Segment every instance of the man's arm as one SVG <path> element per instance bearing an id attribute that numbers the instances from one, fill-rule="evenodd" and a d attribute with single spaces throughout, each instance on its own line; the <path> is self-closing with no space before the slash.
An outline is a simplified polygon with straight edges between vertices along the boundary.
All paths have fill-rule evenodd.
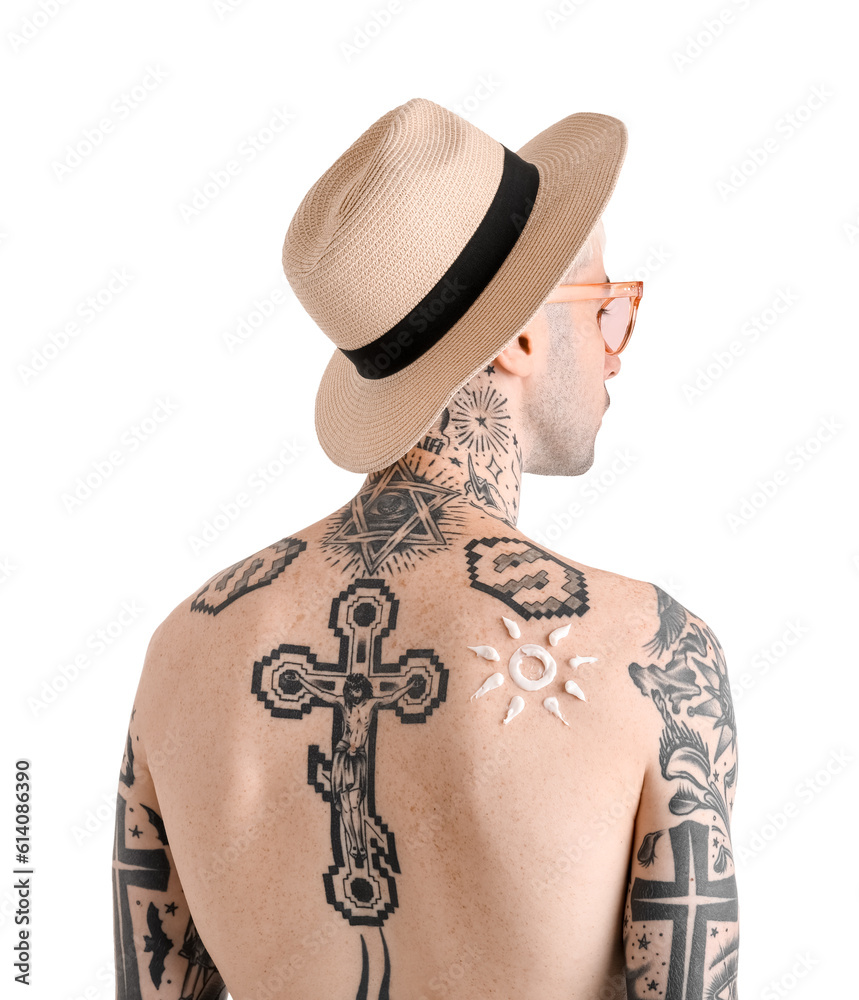
<path id="1" fill-rule="evenodd" d="M 114 947 L 117 1000 L 226 1000 L 227 988 L 197 932 L 176 868 L 153 784 L 132 712 L 120 774 L 116 813 L 113 858 Z"/>
<path id="2" fill-rule="evenodd" d="M 284 676 L 295 679 L 315 695 L 328 704 L 342 706 L 342 699 L 337 696 L 334 692 L 328 691 L 320 687 L 302 675 L 300 671 L 296 670 L 285 670 Z"/>
<path id="3" fill-rule="evenodd" d="M 636 818 L 623 929 L 628 998 L 660 996 L 667 1000 L 703 1000 L 704 996 L 737 996 L 739 914 L 730 821 L 737 780 L 737 746 L 734 714 L 724 656 L 717 638 L 704 622 L 656 586 L 654 628 L 637 661 L 629 665 L 630 680 L 649 704 L 641 704 L 648 714 L 645 776 Z"/>
<path id="4" fill-rule="evenodd" d="M 418 696 L 423 693 L 426 686 L 425 678 L 419 674 L 413 674 L 405 684 L 385 695 L 379 696 L 377 700 L 380 706 L 388 705 L 393 703 L 407 693 L 412 692 Z"/>

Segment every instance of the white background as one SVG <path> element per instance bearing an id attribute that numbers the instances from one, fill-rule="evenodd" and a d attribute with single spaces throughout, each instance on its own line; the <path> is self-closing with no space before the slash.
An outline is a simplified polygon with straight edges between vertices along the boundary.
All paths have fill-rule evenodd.
<path id="1" fill-rule="evenodd" d="M 365 477 L 333 467 L 316 441 L 312 416 L 316 385 L 333 348 L 295 301 L 280 268 L 281 245 L 290 218 L 308 187 L 379 115 L 417 95 L 445 104 L 513 150 L 568 113 L 593 110 L 621 118 L 629 128 L 629 152 L 606 216 L 608 273 L 614 280 L 644 278 L 646 292 L 599 437 L 594 467 L 580 479 L 525 477 L 520 528 L 577 560 L 661 585 L 712 626 L 725 648 L 738 720 L 739 772 L 733 824 L 741 914 L 740 980 L 744 998 L 845 996 L 855 947 L 856 653 L 849 631 L 859 591 L 856 466 L 857 262 L 859 258 L 857 15 L 848 4 L 589 1 L 561 5 L 402 1 L 379 32 L 371 26 L 384 3 L 193 2 L 12 1 L 2 11 L 2 205 L 0 211 L 3 348 L 2 633 L 5 641 L 0 906 L 3 996 L 26 995 L 12 980 L 13 769 L 19 756 L 33 761 L 34 969 L 28 998 L 112 998 L 111 860 L 113 811 L 128 719 L 148 639 L 161 620 L 215 571 L 323 516 L 352 496 Z M 194 551 L 190 539 L 286 447 L 298 453 L 214 540 Z M 62 498 L 119 448 L 122 461 L 81 503 Z M 231 352 L 223 338 L 279 292 L 282 302 Z M 117 620 L 124 604 L 138 607 L 100 653 L 92 637 Z M 75 166 L 68 157 L 106 117 L 113 125 Z M 204 187 L 232 158 L 242 165 L 225 189 Z M 78 308 L 99 291 L 108 301 L 89 323 Z M 61 350 L 51 344 L 71 320 L 80 330 Z M 161 399 L 174 410 L 163 422 L 144 423 Z M 135 450 L 125 445 L 135 427 L 155 429 Z M 251 161 L 240 152 L 255 135 L 264 147 Z M 114 269 L 128 277 L 120 292 L 106 293 Z M 278 113 L 291 119 L 279 132 L 264 131 Z M 346 51 L 369 23 L 370 43 Z M 196 191 L 204 207 L 182 218 Z M 757 317 L 764 329 L 755 341 L 746 334 Z M 724 364 L 733 341 L 743 350 Z"/>

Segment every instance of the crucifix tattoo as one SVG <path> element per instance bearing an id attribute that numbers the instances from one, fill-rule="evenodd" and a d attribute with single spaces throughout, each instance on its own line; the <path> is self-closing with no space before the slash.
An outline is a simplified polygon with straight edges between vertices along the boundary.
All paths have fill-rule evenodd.
<path id="1" fill-rule="evenodd" d="M 331 807 L 331 845 L 334 863 L 322 875 L 327 900 L 351 925 L 381 926 L 398 904 L 394 873 L 399 873 L 394 834 L 376 812 L 374 781 L 378 712 L 391 708 L 402 723 L 424 723 L 446 698 L 448 672 L 432 649 L 408 649 L 393 662 L 382 662 L 382 642 L 396 627 L 398 601 L 381 579 L 358 579 L 332 601 L 328 626 L 341 641 L 338 662 L 320 662 L 309 647 L 284 643 L 254 664 L 252 691 L 275 718 L 300 719 L 316 708 L 332 708 L 332 748 L 330 757 L 316 745 L 309 745 L 307 780 Z"/>

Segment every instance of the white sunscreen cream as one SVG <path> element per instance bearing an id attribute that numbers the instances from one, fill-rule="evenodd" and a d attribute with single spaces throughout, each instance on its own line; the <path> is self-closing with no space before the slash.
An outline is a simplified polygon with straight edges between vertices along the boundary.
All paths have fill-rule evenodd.
<path id="1" fill-rule="evenodd" d="M 520 696 L 516 695 L 511 699 L 506 717 L 501 721 L 506 724 L 514 718 L 524 709 L 525 705 L 524 699 Z"/>
<path id="2" fill-rule="evenodd" d="M 567 680 L 564 686 L 565 691 L 579 698 L 584 701 L 588 701 L 582 690 L 573 680 Z"/>
<path id="3" fill-rule="evenodd" d="M 559 705 L 556 697 L 550 696 L 543 700 L 543 707 L 559 718 L 565 725 L 569 726 L 569 723 L 564 718 L 560 711 Z"/>
<path id="4" fill-rule="evenodd" d="M 541 689 L 551 682 L 556 676 L 557 668 L 555 660 L 545 648 L 537 644 L 528 643 L 517 648 L 510 657 L 508 668 L 512 680 L 523 689 L 532 691 Z M 521 661 L 528 656 L 534 656 L 541 660 L 544 666 L 543 674 L 538 679 L 531 679 L 524 676 L 521 670 Z"/>
<path id="5" fill-rule="evenodd" d="M 568 635 L 571 627 L 571 622 L 566 625 L 556 628 L 549 634 L 549 642 L 551 646 L 557 645 L 558 641 Z"/>
<path id="6" fill-rule="evenodd" d="M 521 634 L 521 631 L 517 623 L 503 616 L 501 616 L 509 634 L 513 638 L 519 638 Z"/>
<path id="7" fill-rule="evenodd" d="M 480 697 L 487 692 L 496 688 L 504 683 L 504 677 L 502 673 L 496 672 L 489 677 L 483 684 L 470 698 L 470 700 Z"/>
<path id="8" fill-rule="evenodd" d="M 575 670 L 582 663 L 596 662 L 598 658 L 594 657 L 577 656 L 570 659 L 570 664 Z"/>
<path id="9" fill-rule="evenodd" d="M 480 645 L 478 646 L 468 646 L 467 648 L 474 651 L 479 656 L 488 660 L 499 660 L 500 658 L 499 654 L 493 647 L 485 645 Z"/>

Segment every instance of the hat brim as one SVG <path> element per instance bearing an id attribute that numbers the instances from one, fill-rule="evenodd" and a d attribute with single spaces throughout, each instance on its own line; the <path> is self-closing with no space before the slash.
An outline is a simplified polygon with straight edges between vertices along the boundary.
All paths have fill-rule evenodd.
<path id="1" fill-rule="evenodd" d="M 453 394 L 499 354 L 533 318 L 571 264 L 604 211 L 617 181 L 627 148 L 627 129 L 623 122 L 609 115 L 577 112 L 548 127 L 517 151 L 518 155 L 537 166 L 540 177 L 539 190 L 531 212 L 510 254 L 466 314 L 429 350 L 400 371 L 381 379 L 364 379 L 342 351 L 336 348 L 324 371 L 316 397 L 315 426 L 322 449 L 334 463 L 347 470 L 368 473 L 385 468 L 412 448 L 432 425 Z"/>

